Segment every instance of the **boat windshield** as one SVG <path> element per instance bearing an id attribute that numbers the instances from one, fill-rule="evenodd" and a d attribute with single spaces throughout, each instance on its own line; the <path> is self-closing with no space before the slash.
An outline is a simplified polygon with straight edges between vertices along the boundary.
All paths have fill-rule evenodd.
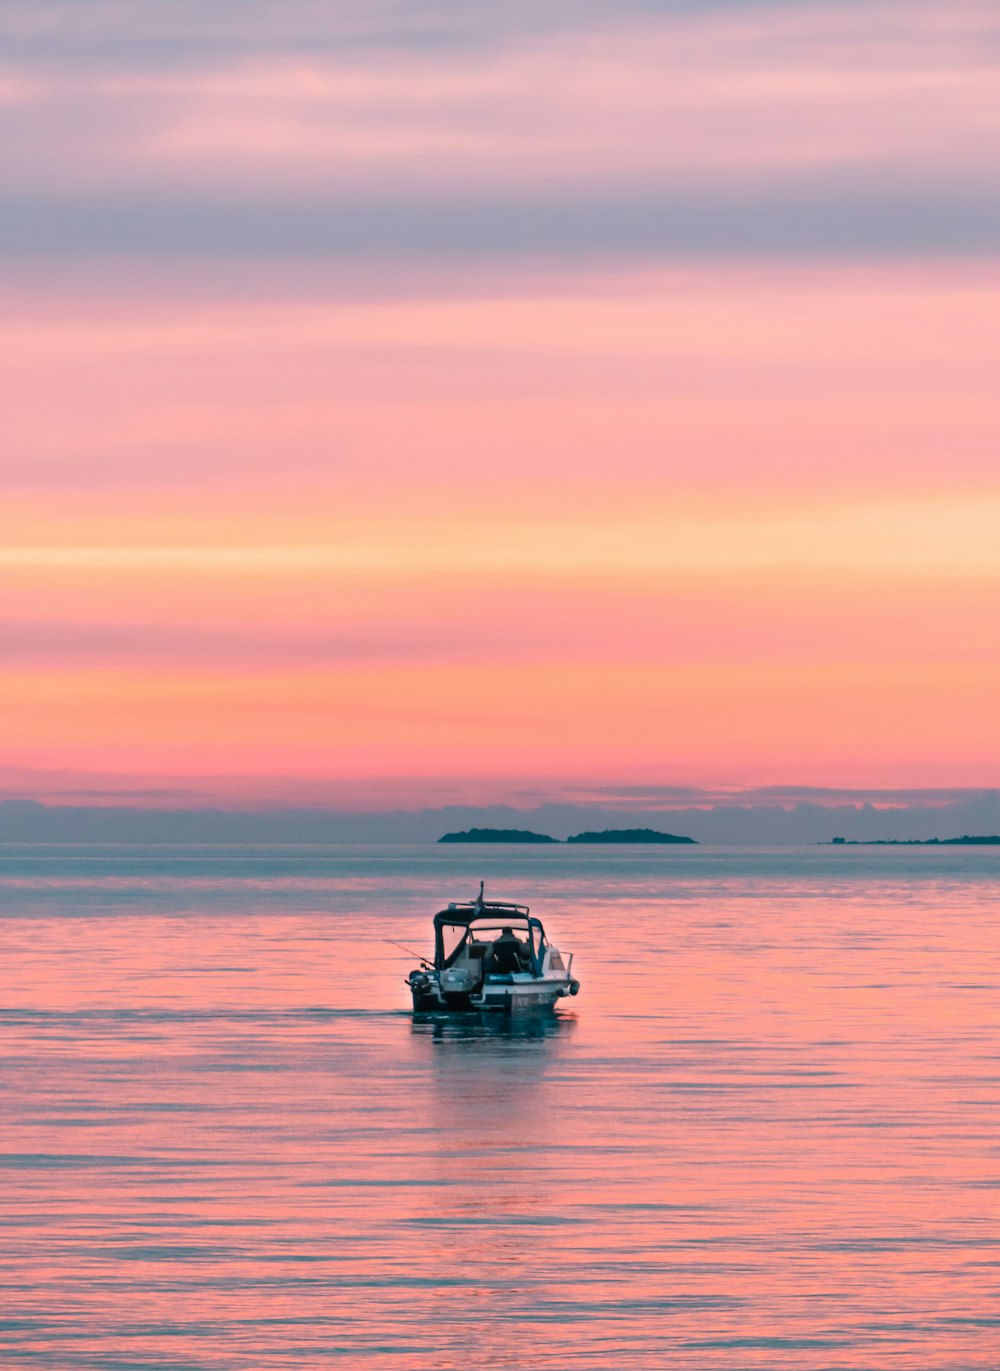
<path id="1" fill-rule="evenodd" d="M 540 956 L 545 940 L 537 921 L 530 921 L 524 917 L 487 915 L 464 924 L 445 924 L 439 929 L 441 964 L 447 966 L 464 953 L 472 960 L 485 958 L 489 961 L 489 954 L 500 959 L 507 969 L 516 969 L 518 949 L 524 949 L 519 962 L 525 966 Z M 514 961 L 510 954 L 506 949 L 513 949 Z"/>
<path id="2" fill-rule="evenodd" d="M 518 937 L 525 938 L 529 936 L 529 926 L 527 920 L 509 919 L 495 919 L 491 918 L 472 922 L 469 927 L 471 935 L 480 940 L 491 940 L 503 934 L 505 930 L 511 929 Z"/>

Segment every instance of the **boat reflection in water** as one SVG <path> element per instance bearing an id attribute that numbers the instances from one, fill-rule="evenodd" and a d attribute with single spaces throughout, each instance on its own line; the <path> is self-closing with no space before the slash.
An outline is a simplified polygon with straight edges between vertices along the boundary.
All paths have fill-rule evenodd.
<path id="1" fill-rule="evenodd" d="M 414 1013 L 412 1017 L 413 1036 L 441 1041 L 457 1042 L 480 1041 L 486 1039 L 527 1040 L 565 1038 L 576 1028 L 577 1018 L 573 1015 L 540 1012 L 511 1015 L 472 1011 L 464 1013 Z"/>

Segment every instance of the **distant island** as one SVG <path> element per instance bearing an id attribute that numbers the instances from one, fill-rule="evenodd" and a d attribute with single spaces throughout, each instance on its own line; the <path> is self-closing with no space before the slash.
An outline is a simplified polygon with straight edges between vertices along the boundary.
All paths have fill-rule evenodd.
<path id="1" fill-rule="evenodd" d="M 645 828 L 584 832 L 567 838 L 566 843 L 572 844 L 695 844 L 696 840 L 689 837 L 665 833 Z M 475 827 L 465 831 L 450 832 L 437 839 L 437 843 L 484 843 L 557 844 L 561 841 L 548 835 L 527 830 Z"/>
<path id="2" fill-rule="evenodd" d="M 440 843 L 495 843 L 552 844 L 560 841 L 548 835 L 525 830 L 488 828 L 472 828 L 466 831 L 447 833 L 437 840 Z"/>
<path id="3" fill-rule="evenodd" d="M 609 830 L 584 832 L 567 838 L 568 844 L 696 844 L 696 840 L 689 837 L 660 832 L 647 828 Z"/>
<path id="4" fill-rule="evenodd" d="M 923 840 L 912 839 L 906 840 L 885 839 L 877 840 L 851 840 L 840 837 L 834 837 L 829 845 L 848 846 L 979 846 L 1000 845 L 1000 835 L 992 835 L 976 836 L 964 835 L 960 837 L 942 839 L 934 838 Z"/>

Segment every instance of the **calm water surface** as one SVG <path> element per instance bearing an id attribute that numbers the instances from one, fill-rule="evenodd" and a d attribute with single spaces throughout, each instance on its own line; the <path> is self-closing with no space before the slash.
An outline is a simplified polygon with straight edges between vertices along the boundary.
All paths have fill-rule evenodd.
<path id="1" fill-rule="evenodd" d="M 836 850 L 144 849 L 0 847 L 0 1364 L 7 1368 L 221 1371 L 322 1368 L 613 1371 L 630 1368 L 998 1368 L 1000 1360 L 1000 850 Z M 483 876 L 490 896 L 529 902 L 573 962 L 584 991 L 549 1019 L 500 1025 L 412 1021 L 403 977 L 413 962 L 384 938 L 429 951 L 429 917 L 444 900 L 471 897 Z"/>

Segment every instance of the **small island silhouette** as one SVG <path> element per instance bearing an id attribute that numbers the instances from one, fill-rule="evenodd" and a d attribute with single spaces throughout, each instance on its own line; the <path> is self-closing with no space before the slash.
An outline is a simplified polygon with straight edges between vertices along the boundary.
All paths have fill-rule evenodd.
<path id="1" fill-rule="evenodd" d="M 567 838 L 569 844 L 583 843 L 594 844 L 697 844 L 693 838 L 661 832 L 647 828 L 609 830 L 584 832 Z"/>
<path id="2" fill-rule="evenodd" d="M 475 828 L 469 830 L 447 833 L 437 840 L 440 843 L 491 843 L 554 844 L 560 841 L 550 836 L 526 830 L 513 829 Z"/>
<path id="3" fill-rule="evenodd" d="M 960 837 L 940 839 L 936 837 L 924 840 L 914 839 L 901 840 L 897 839 L 863 840 L 852 840 L 841 837 L 834 837 L 828 845 L 849 846 L 977 846 L 1000 845 L 1000 835 L 988 835 L 976 836 L 964 835 Z"/>
<path id="4" fill-rule="evenodd" d="M 566 838 L 567 844 L 696 844 L 696 840 L 689 837 L 665 833 L 646 828 L 583 832 Z M 533 844 L 559 844 L 561 840 L 528 830 L 473 827 L 468 830 L 447 833 L 438 839 L 437 843 L 510 843 Z"/>

